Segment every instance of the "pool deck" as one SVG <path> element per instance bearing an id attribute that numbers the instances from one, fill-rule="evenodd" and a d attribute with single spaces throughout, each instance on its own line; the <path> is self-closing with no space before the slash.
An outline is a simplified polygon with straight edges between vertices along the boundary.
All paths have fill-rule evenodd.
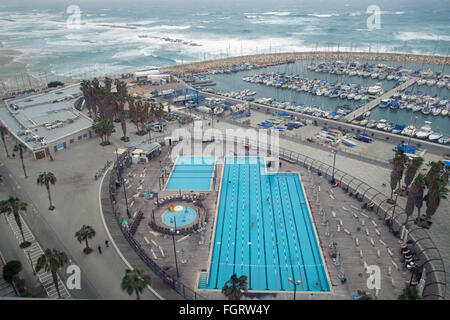
<path id="1" fill-rule="evenodd" d="M 396 299 L 409 279 L 410 273 L 402 268 L 399 251 L 400 242 L 388 230 L 373 212 L 359 210 L 361 203 L 357 200 L 348 196 L 341 188 L 332 189 L 333 194 L 330 193 L 330 185 L 325 179 L 314 174 L 309 174 L 305 168 L 284 161 L 280 171 L 300 174 L 305 194 L 310 203 L 310 212 L 332 292 L 327 294 L 297 291 L 297 299 L 316 300 L 333 299 L 351 299 L 352 293 L 362 290 L 375 297 L 375 291 L 367 289 L 366 285 L 369 274 L 365 273 L 365 265 L 379 265 L 381 272 L 381 290 L 379 290 L 377 299 Z M 223 165 L 217 164 L 218 179 L 212 191 L 206 192 L 206 198 L 203 203 L 207 211 L 207 225 L 203 232 L 196 232 L 186 236 L 175 236 L 180 281 L 192 289 L 197 288 L 199 273 L 209 269 L 217 214 L 217 201 L 220 197 L 220 190 Z M 154 205 L 152 200 L 136 197 L 130 210 L 131 215 L 141 209 L 144 213 L 144 220 L 140 223 L 135 236 L 155 262 L 168 270 L 169 273 L 176 277 L 172 237 L 153 231 L 148 225 Z M 164 158 L 168 151 L 163 148 L 163 155 L 145 165 L 137 164 L 126 170 L 130 180 L 127 186 L 130 199 L 134 191 L 141 186 L 145 189 L 149 187 L 153 192 L 158 190 L 158 177 L 161 170 L 159 160 Z M 292 299 L 292 292 L 249 292 L 244 299 Z M 196 291 L 209 299 L 224 299 L 219 290 L 200 290 Z M 328 246 L 332 242 L 337 242 L 337 251 L 340 255 L 340 265 L 336 266 L 332 258 L 336 251 Z M 180 191 L 158 191 L 160 198 Z M 338 277 L 338 273 L 343 273 L 348 280 L 342 284 Z M 316 206 L 317 192 L 320 186 L 320 207 Z M 319 214 L 321 207 L 325 213 L 324 217 Z M 124 203 L 120 193 L 118 203 Z M 145 176 L 140 180 L 142 172 L 146 172 Z M 328 231 L 331 237 L 325 236 Z M 330 212 L 336 213 L 334 218 Z"/>

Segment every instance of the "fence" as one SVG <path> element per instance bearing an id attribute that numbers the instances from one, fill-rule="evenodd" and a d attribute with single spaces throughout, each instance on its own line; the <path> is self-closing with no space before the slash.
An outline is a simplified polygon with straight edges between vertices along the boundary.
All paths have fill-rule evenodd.
<path id="1" fill-rule="evenodd" d="M 354 195 L 362 202 L 374 204 L 373 211 L 379 216 L 385 219 L 388 217 L 392 218 L 391 230 L 395 236 L 400 238 L 401 229 L 406 218 L 405 209 L 397 205 L 389 204 L 385 195 L 365 182 L 341 170 L 323 162 L 291 150 L 279 147 L 278 151 L 281 158 L 319 173 L 325 178 L 330 180 L 334 177 L 335 181 L 339 182 L 340 187 Z M 409 231 L 409 241 L 415 253 L 419 268 L 425 276 L 426 281 L 424 287 L 422 297 L 426 299 L 445 299 L 446 293 L 446 277 L 445 266 L 439 251 L 426 230 L 419 227 L 413 227 Z M 128 155 L 124 153 L 114 165 L 110 178 L 110 199 L 114 214 L 125 237 L 138 255 L 154 273 L 186 299 L 204 300 L 207 299 L 170 276 L 149 257 L 141 246 L 120 222 L 120 213 L 116 211 L 114 195 L 116 188 L 115 181 L 117 177 L 117 173 Z M 261 147 L 255 141 L 247 140 L 248 145 L 256 148 Z M 235 142 L 238 137 L 234 136 L 225 136 L 224 140 Z M 397 214 L 393 217 L 395 205 Z M 407 222 L 413 222 L 410 218 Z"/>

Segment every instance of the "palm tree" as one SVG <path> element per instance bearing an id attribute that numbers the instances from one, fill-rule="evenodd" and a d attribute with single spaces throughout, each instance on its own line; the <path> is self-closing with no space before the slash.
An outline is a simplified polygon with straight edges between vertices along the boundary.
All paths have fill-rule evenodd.
<path id="1" fill-rule="evenodd" d="M 398 185 L 400 188 L 401 184 L 401 180 L 403 176 L 404 169 L 408 158 L 407 157 L 403 150 L 402 151 L 401 149 L 396 152 L 394 157 L 393 160 L 393 169 L 396 173 L 398 181 Z"/>
<path id="2" fill-rule="evenodd" d="M 427 188 L 432 189 L 433 189 L 434 185 L 439 177 L 444 171 L 444 165 L 445 165 L 443 161 L 434 161 L 427 163 L 430 168 L 428 172 L 427 171 L 426 180 L 425 178 Z"/>
<path id="3" fill-rule="evenodd" d="M 441 198 L 442 199 L 446 199 L 447 193 L 448 195 L 449 190 L 444 183 L 444 181 L 440 178 L 439 178 L 434 185 L 433 189 L 429 189 L 426 200 L 426 203 L 427 207 L 425 220 L 430 221 L 432 215 L 434 215 L 437 210 L 439 206 Z"/>
<path id="4" fill-rule="evenodd" d="M 418 210 L 418 221 L 420 218 L 420 211 L 423 205 L 423 201 L 424 195 L 423 197 L 425 186 L 425 177 L 422 173 L 418 174 L 413 183 L 410 189 L 410 192 L 414 198 L 414 204 Z"/>
<path id="5" fill-rule="evenodd" d="M 50 205 L 49 210 L 54 210 L 56 206 L 53 206 L 51 197 L 50 188 L 50 184 L 55 185 L 55 184 L 57 180 L 55 176 L 52 172 L 41 172 L 38 177 L 37 180 L 37 184 L 41 186 L 45 186 L 47 190 Z"/>
<path id="6" fill-rule="evenodd" d="M 397 172 L 394 170 L 392 170 L 390 175 L 390 179 L 391 193 L 390 197 L 387 201 L 387 202 L 392 203 L 394 203 L 393 196 L 393 194 L 397 187 L 398 181 Z"/>
<path id="7" fill-rule="evenodd" d="M 422 157 L 417 157 L 410 160 L 408 160 L 406 165 L 407 167 L 404 180 L 405 184 L 405 191 L 408 192 L 408 188 L 411 183 L 412 183 L 417 172 L 421 165 L 423 164 L 424 160 Z"/>
<path id="8" fill-rule="evenodd" d="M 421 299 L 421 298 L 418 291 L 416 286 L 409 286 L 404 289 L 402 293 L 398 298 L 400 300 L 417 300 Z"/>
<path id="9" fill-rule="evenodd" d="M 222 294 L 223 294 L 230 300 L 240 300 L 242 294 L 247 292 L 247 287 L 248 283 L 247 281 L 248 277 L 244 275 L 238 278 L 236 274 L 233 274 L 230 279 L 231 280 L 226 281 L 222 289 Z"/>
<path id="10" fill-rule="evenodd" d="M 36 272 L 38 272 L 42 269 L 52 274 L 52 278 L 56 288 L 59 298 L 61 298 L 58 282 L 57 271 L 63 267 L 68 264 L 68 258 L 65 252 L 59 251 L 55 249 L 46 249 L 42 255 L 38 259 L 36 265 Z"/>
<path id="11" fill-rule="evenodd" d="M 87 107 L 89 113 L 87 114 L 90 116 L 92 116 L 92 101 L 93 101 L 91 93 L 92 93 L 91 86 L 91 84 L 89 80 L 82 80 L 80 84 L 80 90 L 82 91 L 84 98 L 86 107 Z"/>
<path id="12" fill-rule="evenodd" d="M 20 201 L 20 199 L 18 198 L 10 197 L 6 200 L 0 201 L 0 213 L 13 214 L 18 227 L 20 231 L 22 236 L 23 242 L 21 245 L 24 246 L 28 243 L 25 239 L 22 226 L 20 215 L 20 211 L 26 211 L 28 204 L 24 202 Z"/>
<path id="13" fill-rule="evenodd" d="M 5 139 L 3 128 L 3 125 L 0 129 L 1 138 L 4 146 L 7 157 L 8 158 L 10 157 L 8 151 Z"/>
<path id="14" fill-rule="evenodd" d="M 75 236 L 80 243 L 84 240 L 86 244 L 86 248 L 82 249 L 85 254 L 88 254 L 93 251 L 92 250 L 89 246 L 88 241 L 88 239 L 92 239 L 96 234 L 95 230 L 90 226 L 85 225 L 84 224 L 80 230 L 76 232 Z"/>
<path id="15" fill-rule="evenodd" d="M 118 113 L 118 117 L 120 121 L 122 130 L 123 132 L 123 137 L 120 139 L 126 142 L 128 141 L 127 135 L 126 137 L 127 132 L 126 121 L 126 113 L 122 108 Z"/>
<path id="16" fill-rule="evenodd" d="M 144 289 L 147 285 L 151 285 L 151 277 L 145 274 L 145 270 L 141 269 L 135 269 L 131 270 L 127 269 L 125 275 L 122 279 L 121 288 L 125 291 L 130 295 L 134 292 L 136 293 L 136 299 L 140 301 L 140 293 L 142 293 Z"/>
<path id="17" fill-rule="evenodd" d="M 28 178 L 25 168 L 24 162 L 23 159 L 23 146 L 20 144 L 18 145 L 19 149 L 19 153 L 23 169 L 24 173 L 24 177 L 27 178 Z"/>
<path id="18" fill-rule="evenodd" d="M 102 146 L 110 144 L 109 142 L 109 138 L 114 130 L 114 126 L 112 122 L 106 119 L 98 119 L 93 123 L 92 127 L 93 129 L 96 133 L 101 139 L 102 140 L 101 144 Z"/>

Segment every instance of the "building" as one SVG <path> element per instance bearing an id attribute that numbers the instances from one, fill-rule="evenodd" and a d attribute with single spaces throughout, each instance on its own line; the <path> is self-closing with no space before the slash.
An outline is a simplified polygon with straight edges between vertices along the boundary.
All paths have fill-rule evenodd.
<path id="1" fill-rule="evenodd" d="M 148 70 L 143 71 L 135 72 L 135 75 L 136 81 L 141 82 L 145 82 L 153 84 L 161 84 L 165 83 L 170 80 L 170 74 L 161 74 L 157 68 L 153 68 Z"/>
<path id="2" fill-rule="evenodd" d="M 0 121 L 10 134 L 19 142 L 25 146 L 33 155 L 35 159 L 45 158 L 51 154 L 66 149 L 74 143 L 95 136 L 95 132 L 91 129 L 93 121 L 88 117 L 74 107 L 76 103 L 79 104 L 82 97 L 79 84 L 75 84 L 64 88 L 59 88 L 49 92 L 5 101 L 6 105 L 0 107 Z"/>

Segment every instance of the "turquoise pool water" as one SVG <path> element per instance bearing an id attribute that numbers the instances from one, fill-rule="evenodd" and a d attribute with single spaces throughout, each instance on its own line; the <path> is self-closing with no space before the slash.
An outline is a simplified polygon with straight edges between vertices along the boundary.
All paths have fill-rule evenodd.
<path id="1" fill-rule="evenodd" d="M 166 186 L 166 190 L 210 190 L 211 179 L 215 161 L 215 157 L 189 156 L 180 156 L 175 164 L 168 182 Z"/>
<path id="2" fill-rule="evenodd" d="M 183 205 L 183 209 L 180 211 L 171 212 L 168 208 L 163 214 L 162 217 L 163 222 L 167 225 L 172 227 L 175 226 L 175 221 L 177 227 L 181 227 L 185 225 L 187 225 L 191 223 L 195 220 L 196 216 L 196 214 L 195 210 L 189 207 L 184 207 Z"/>
<path id="3" fill-rule="evenodd" d="M 291 173 L 265 174 L 263 158 L 244 158 L 243 163 L 235 162 L 233 158 L 226 158 L 223 175 L 220 199 L 214 239 L 208 282 L 202 289 L 220 289 L 233 273 L 248 276 L 248 289 L 258 291 L 293 291 L 295 286 L 287 280 L 291 278 L 302 283 L 297 286 L 297 291 L 330 291 L 325 269 L 301 184 L 298 174 Z"/>

